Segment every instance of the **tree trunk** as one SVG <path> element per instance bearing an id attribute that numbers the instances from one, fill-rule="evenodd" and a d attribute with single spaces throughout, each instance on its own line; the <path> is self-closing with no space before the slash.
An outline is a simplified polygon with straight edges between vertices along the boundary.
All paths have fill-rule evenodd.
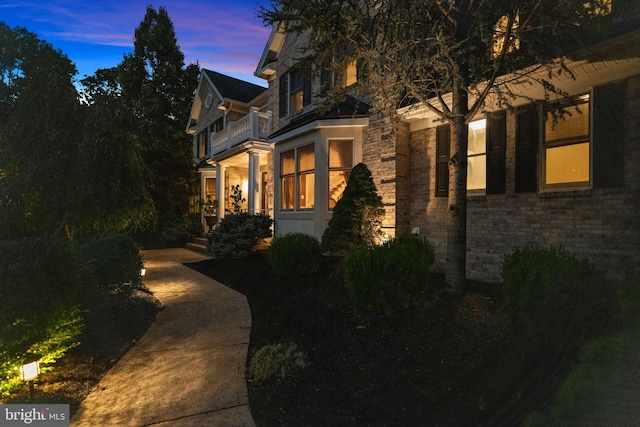
<path id="1" fill-rule="evenodd" d="M 466 121 L 466 117 L 468 113 L 468 97 L 462 86 L 458 85 L 461 89 L 453 91 L 451 129 L 451 141 L 449 167 L 448 205 L 447 218 L 447 250 L 446 283 L 448 290 L 455 293 L 460 293 L 464 291 L 466 260 L 466 196 L 467 162 L 468 132 Z"/>

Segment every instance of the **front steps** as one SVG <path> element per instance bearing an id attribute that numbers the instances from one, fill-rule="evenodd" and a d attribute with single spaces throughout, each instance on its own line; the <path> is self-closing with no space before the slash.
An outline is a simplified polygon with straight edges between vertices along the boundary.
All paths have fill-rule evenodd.
<path id="1" fill-rule="evenodd" d="M 189 249 L 195 250 L 201 252 L 206 253 L 207 243 L 207 238 L 199 237 L 192 237 L 191 242 L 187 242 L 185 247 Z"/>

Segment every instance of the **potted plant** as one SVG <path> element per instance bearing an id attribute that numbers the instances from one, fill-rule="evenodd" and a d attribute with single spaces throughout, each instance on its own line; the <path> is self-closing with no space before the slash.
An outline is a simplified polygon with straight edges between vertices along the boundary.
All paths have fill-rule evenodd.
<path id="1" fill-rule="evenodd" d="M 206 224 L 209 227 L 208 232 L 211 232 L 213 228 L 217 222 L 217 216 L 218 200 L 214 199 L 209 195 L 207 195 L 205 200 L 200 200 L 199 203 L 200 206 L 205 218 Z"/>

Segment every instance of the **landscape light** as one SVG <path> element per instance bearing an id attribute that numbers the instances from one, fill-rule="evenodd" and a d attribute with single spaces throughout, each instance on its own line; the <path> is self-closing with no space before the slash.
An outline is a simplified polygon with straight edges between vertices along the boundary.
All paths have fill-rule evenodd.
<path id="1" fill-rule="evenodd" d="M 40 367 L 39 362 L 40 361 L 37 360 L 24 364 L 20 367 L 20 380 L 26 382 L 31 381 L 37 378 L 40 373 Z"/>

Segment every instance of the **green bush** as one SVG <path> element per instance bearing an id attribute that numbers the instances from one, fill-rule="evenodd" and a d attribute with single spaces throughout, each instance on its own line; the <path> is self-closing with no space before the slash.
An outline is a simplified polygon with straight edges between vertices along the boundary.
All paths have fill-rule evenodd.
<path id="1" fill-rule="evenodd" d="M 279 344 L 269 345 L 261 348 L 255 353 L 251 359 L 250 366 L 250 371 L 253 379 L 256 383 L 267 380 L 276 376 L 281 379 L 295 371 L 304 369 L 306 366 L 305 354 L 298 350 L 296 344 L 292 343 L 285 344 L 281 343 Z"/>
<path id="2" fill-rule="evenodd" d="M 377 190 L 370 171 L 365 164 L 361 163 L 353 168 L 343 194 L 333 209 L 332 217 L 322 237 L 321 247 L 323 252 L 328 252 L 340 254 L 345 254 L 351 249 L 359 245 L 374 245 L 384 236 L 381 230 L 382 223 L 385 213 L 381 197 L 377 194 Z"/>
<path id="3" fill-rule="evenodd" d="M 140 273 L 143 263 L 141 252 L 139 247 L 130 236 L 122 235 L 111 235 L 97 238 L 76 244 L 74 251 L 76 257 L 79 261 L 85 286 L 93 286 L 114 291 L 132 290 L 139 287 L 141 280 Z"/>
<path id="4" fill-rule="evenodd" d="M 254 215 L 244 212 L 225 215 L 208 238 L 207 252 L 213 257 L 217 259 L 227 259 L 240 258 L 248 255 L 250 251 L 260 239 L 268 238 L 272 236 L 271 226 L 274 221 L 267 215 L 260 214 Z"/>
<path id="5" fill-rule="evenodd" d="M 54 237 L 44 236 L 39 238 L 0 242 L 0 299 L 2 306 L 0 313 L 0 393 L 6 394 L 19 385 L 17 370 L 29 353 L 39 355 L 41 363 L 51 364 L 63 356 L 66 351 L 75 346 L 83 325 L 83 321 L 77 302 L 81 280 L 78 271 L 78 264 L 72 255 L 70 242 Z M 45 365 L 44 370 L 51 369 Z"/>
<path id="6" fill-rule="evenodd" d="M 303 233 L 290 233 L 274 239 L 268 251 L 268 261 L 274 273 L 279 279 L 284 280 L 311 275 L 317 272 L 320 264 L 321 258 L 320 244 L 317 238 Z"/>
<path id="7" fill-rule="evenodd" d="M 617 319 L 618 307 L 615 287 L 605 279 L 605 275 L 592 264 L 585 260 L 581 260 L 561 249 L 526 246 L 505 256 L 502 267 L 503 287 L 507 312 L 514 323 L 521 328 L 540 344 L 556 347 L 567 346 L 579 347 L 592 334 L 601 330 L 605 323 Z"/>
<path id="8" fill-rule="evenodd" d="M 429 279 L 429 271 L 435 259 L 433 246 L 426 240 L 417 236 L 400 236 L 386 242 L 379 246 L 359 246 L 351 250 L 343 260 L 343 271 L 346 287 L 355 299 L 371 309 L 378 311 L 386 311 L 407 307 L 417 300 L 427 287 Z"/>

